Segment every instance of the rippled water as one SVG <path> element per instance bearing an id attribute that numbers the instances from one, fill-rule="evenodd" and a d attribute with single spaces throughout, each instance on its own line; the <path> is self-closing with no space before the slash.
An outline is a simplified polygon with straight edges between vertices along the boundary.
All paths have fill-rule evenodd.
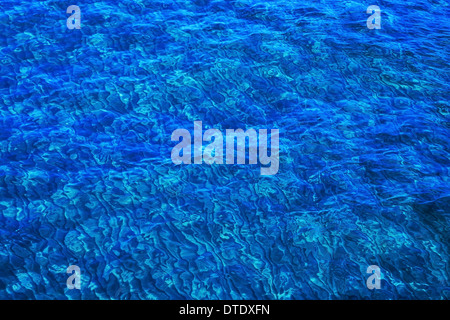
<path id="1" fill-rule="evenodd" d="M 450 13 L 448 1 L 380 1 L 371 3 L 354 1 L 168 1 L 17 1 L 0 1 L 0 299 L 449 299 L 449 233 L 449 84 Z M 172 131 L 180 127 L 192 131 L 195 120 L 203 121 L 204 128 L 278 128 L 280 132 L 280 170 L 275 176 L 261 176 L 259 165 L 174 165 L 170 159 Z M 76 264 L 82 270 L 81 290 L 66 289 L 67 266 Z M 372 3 L 381 7 L 381 30 L 368 30 L 366 8 Z M 72 4 L 81 6 L 81 30 L 68 30 L 66 8 Z M 382 275 L 381 290 L 367 290 L 368 265 L 379 265 Z"/>

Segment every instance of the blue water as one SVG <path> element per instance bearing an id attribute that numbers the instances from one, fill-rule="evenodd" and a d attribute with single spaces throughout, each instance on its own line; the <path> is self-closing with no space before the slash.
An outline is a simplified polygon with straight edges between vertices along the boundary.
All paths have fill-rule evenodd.
<path id="1" fill-rule="evenodd" d="M 449 91 L 450 10 L 448 1 L 271 1 L 221 0 L 33 1 L 1 0 L 0 9 L 0 299 L 448 299 L 450 295 Z M 260 165 L 173 165 L 170 156 L 172 148 L 171 133 L 178 127 L 193 131 L 193 121 L 202 121 L 205 129 L 267 128 L 280 130 L 280 169 L 275 176 L 260 176 Z M 81 30 L 68 30 L 66 7 L 75 4 L 81 7 Z M 381 29 L 368 30 L 366 8 L 373 3 L 381 8 Z M 66 288 L 67 267 L 75 264 L 81 269 L 81 290 Z M 378 265 L 381 271 L 381 289 L 369 290 L 366 285 L 368 265 Z"/>

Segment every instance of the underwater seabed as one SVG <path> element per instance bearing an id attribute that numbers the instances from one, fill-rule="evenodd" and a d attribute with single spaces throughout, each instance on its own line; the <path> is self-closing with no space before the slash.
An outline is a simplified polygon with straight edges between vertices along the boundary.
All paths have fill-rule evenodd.
<path id="1" fill-rule="evenodd" d="M 442 299 L 449 299 L 449 103 L 448 4 L 444 1 L 387 1 L 375 2 L 207 0 L 73 1 L 81 10 L 81 29 L 67 29 L 66 1 L 0 0 L 0 299 Z M 174 164 L 170 156 L 177 142 L 170 140 L 174 131 L 183 127 L 191 132 L 194 121 L 202 121 L 204 131 L 216 129 L 226 136 L 226 129 L 280 130 L 277 174 L 261 175 L 262 164 L 227 164 Z M 380 6 L 380 29 L 368 29 L 368 5 Z M 367 287 L 369 265 L 380 267 L 380 289 Z M 81 289 L 67 287 L 69 276 L 76 276 L 79 267 Z"/>

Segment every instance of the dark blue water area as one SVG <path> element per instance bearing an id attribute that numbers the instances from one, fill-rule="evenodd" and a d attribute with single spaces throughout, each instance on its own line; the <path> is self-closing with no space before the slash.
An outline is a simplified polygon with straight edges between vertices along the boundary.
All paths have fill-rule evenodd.
<path id="1" fill-rule="evenodd" d="M 0 1 L 0 299 L 448 299 L 450 295 L 449 91 L 450 8 L 447 0 L 412 1 L 254 1 L 242 0 L 30 1 Z M 201 121 L 205 129 L 280 129 L 279 173 L 271 176 L 261 175 L 259 164 L 224 165 L 190 164 L 176 165 L 171 161 L 172 132 L 179 127 L 193 132 L 194 121 Z M 81 290 L 66 288 L 67 269 L 72 264 L 81 269 Z M 381 271 L 381 289 L 367 289 L 367 266 L 378 265 Z M 67 29 L 68 5 L 81 7 L 81 29 Z M 367 29 L 368 5 L 381 7 L 381 29 Z"/>

